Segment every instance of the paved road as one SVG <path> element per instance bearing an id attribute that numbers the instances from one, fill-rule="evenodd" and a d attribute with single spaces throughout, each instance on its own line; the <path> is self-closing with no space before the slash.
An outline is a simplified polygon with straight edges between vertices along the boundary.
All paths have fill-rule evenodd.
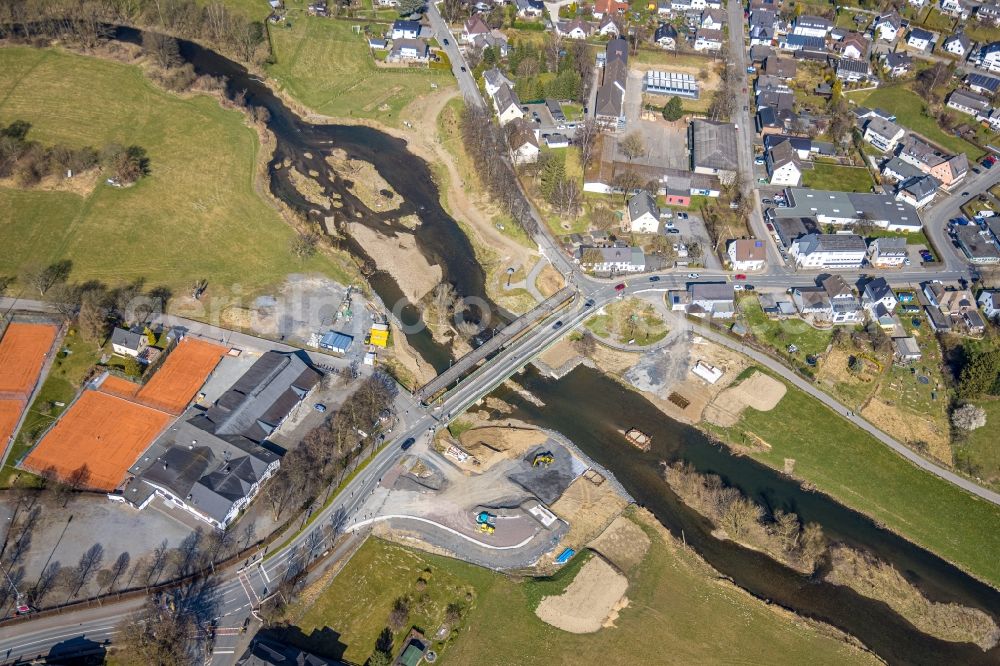
<path id="1" fill-rule="evenodd" d="M 437 6 L 434 2 L 428 2 L 427 7 L 427 15 L 435 37 L 448 56 L 460 90 L 467 104 L 488 108 L 481 96 L 476 82 L 461 53 L 458 40 L 451 31 L 441 15 Z"/>

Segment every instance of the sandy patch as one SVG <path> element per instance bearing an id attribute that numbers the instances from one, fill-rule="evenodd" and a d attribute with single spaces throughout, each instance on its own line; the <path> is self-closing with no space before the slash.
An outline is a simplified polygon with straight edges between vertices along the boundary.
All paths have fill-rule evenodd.
<path id="1" fill-rule="evenodd" d="M 787 391 L 785 385 L 773 378 L 760 372 L 754 372 L 750 377 L 720 393 L 706 409 L 704 413 L 704 419 L 721 426 L 728 427 L 737 423 L 743 410 L 747 407 L 760 411 L 769 411 L 775 407 Z"/>
<path id="2" fill-rule="evenodd" d="M 480 472 L 485 471 L 500 461 L 517 458 L 525 454 L 528 450 L 545 442 L 548 438 L 545 433 L 532 428 L 488 426 L 469 430 L 459 435 L 459 441 L 463 449 L 471 455 L 479 464 L 474 467 Z"/>
<path id="3" fill-rule="evenodd" d="M 441 282 L 443 273 L 440 266 L 430 264 L 417 247 L 415 235 L 396 231 L 395 236 L 385 236 L 359 223 L 348 224 L 350 234 L 372 258 L 380 269 L 389 273 L 411 303 L 416 303 Z"/>
<path id="4" fill-rule="evenodd" d="M 544 267 L 539 273 L 536 280 L 536 287 L 546 298 L 556 293 L 565 286 L 565 281 L 562 275 L 550 264 L 546 263 Z"/>
<path id="5" fill-rule="evenodd" d="M 890 433 L 897 439 L 909 444 L 919 441 L 926 442 L 928 453 L 938 460 L 948 465 L 952 465 L 952 452 L 947 436 L 933 420 L 922 415 L 908 411 L 904 412 L 876 397 L 871 399 L 861 412 L 862 416 L 885 432 Z"/>
<path id="6" fill-rule="evenodd" d="M 536 610 L 536 615 L 545 622 L 555 627 L 571 633 L 591 633 L 600 630 L 616 607 L 618 607 L 628 587 L 628 580 L 598 555 L 588 561 L 561 595 L 544 597 Z"/>
<path id="7" fill-rule="evenodd" d="M 17 177 L 13 176 L 0 179 L 0 188 L 28 191 L 66 192 L 85 197 L 89 196 L 95 189 L 100 179 L 101 174 L 99 169 L 95 168 L 75 175 L 71 178 L 64 178 L 62 174 L 46 176 L 37 183 L 26 187 L 20 183 Z"/>
<path id="8" fill-rule="evenodd" d="M 587 546 L 596 551 L 623 571 L 629 571 L 641 562 L 650 547 L 650 538 L 635 522 L 624 516 L 619 516 L 608 526 L 609 527 Z"/>
<path id="9" fill-rule="evenodd" d="M 588 474 L 574 480 L 559 499 L 549 507 L 553 512 L 569 524 L 569 529 L 560 544 L 560 548 L 553 551 L 553 556 L 561 552 L 561 547 L 568 547 L 578 550 L 613 522 L 628 504 L 626 500 L 616 493 L 608 482 L 599 475 Z M 617 563 L 613 558 L 608 558 Z"/>
<path id="10" fill-rule="evenodd" d="M 539 360 L 552 368 L 559 368 L 578 357 L 579 353 L 574 342 L 567 337 L 563 337 L 556 344 L 552 346 L 539 356 Z"/>
<path id="11" fill-rule="evenodd" d="M 387 350 L 391 357 L 411 374 L 418 385 L 423 385 L 438 375 L 433 367 L 417 354 L 408 343 L 405 336 L 395 325 L 391 325 L 391 334 L 393 342 L 391 350 Z"/>

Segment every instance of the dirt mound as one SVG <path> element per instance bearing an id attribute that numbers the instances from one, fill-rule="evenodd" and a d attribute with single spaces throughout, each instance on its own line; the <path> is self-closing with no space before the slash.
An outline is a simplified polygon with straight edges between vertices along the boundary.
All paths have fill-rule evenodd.
<path id="1" fill-rule="evenodd" d="M 721 426 L 728 427 L 736 424 L 745 408 L 750 407 L 758 411 L 771 411 L 786 393 L 785 385 L 773 378 L 760 372 L 755 372 L 740 383 L 721 392 L 704 411 L 704 419 Z"/>
<path id="2" fill-rule="evenodd" d="M 545 433 L 531 428 L 509 428 L 493 426 L 474 428 L 462 433 L 459 437 L 462 448 L 479 461 L 481 470 L 485 470 L 500 461 L 519 457 L 533 447 L 541 444 L 547 440 Z"/>
<path id="3" fill-rule="evenodd" d="M 627 505 L 627 501 L 615 491 L 610 483 L 603 482 L 598 484 L 582 475 L 574 480 L 558 499 L 549 508 L 557 515 L 569 524 L 569 530 L 562 540 L 564 546 L 579 550 L 588 540 L 601 533 Z"/>
<path id="4" fill-rule="evenodd" d="M 600 630 L 625 595 L 628 585 L 627 579 L 599 556 L 595 556 L 584 565 L 562 594 L 543 598 L 536 611 L 536 615 L 545 622 L 555 627 L 571 633 L 591 633 Z"/>
<path id="5" fill-rule="evenodd" d="M 623 516 L 618 516 L 608 528 L 587 546 L 596 551 L 623 571 L 628 571 L 641 562 L 650 546 L 650 540 L 647 534 L 633 521 Z"/>

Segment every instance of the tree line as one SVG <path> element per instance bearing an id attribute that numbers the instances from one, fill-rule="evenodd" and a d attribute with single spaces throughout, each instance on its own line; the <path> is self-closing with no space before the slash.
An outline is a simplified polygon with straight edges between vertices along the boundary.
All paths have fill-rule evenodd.
<path id="1" fill-rule="evenodd" d="M 486 110 L 480 107 L 466 106 L 459 123 L 464 145 L 473 161 L 477 166 L 477 175 L 489 194 L 493 202 L 499 205 L 503 212 L 509 214 L 530 236 L 539 231 L 531 212 L 530 205 L 519 188 L 514 171 L 507 157 L 506 141 L 500 128 L 493 124 Z"/>
<path id="2" fill-rule="evenodd" d="M 249 19 L 230 9 L 220 0 L 202 4 L 194 0 L 0 0 L 0 37 L 33 39 L 56 39 L 92 48 L 110 36 L 109 26 L 122 25 L 166 33 L 185 39 L 205 42 L 245 63 L 260 65 L 270 56 L 264 25 L 260 22 Z"/>
<path id="3" fill-rule="evenodd" d="M 27 137 L 32 125 L 25 120 L 16 120 L 0 128 L 0 178 L 15 177 L 21 186 L 28 187 L 35 185 L 48 175 L 64 178 L 99 167 L 103 168 L 115 182 L 121 185 L 131 185 L 150 173 L 150 161 L 144 148 L 134 145 L 126 147 L 116 143 L 107 144 L 99 150 L 89 146 L 76 148 L 62 144 L 46 146 Z"/>

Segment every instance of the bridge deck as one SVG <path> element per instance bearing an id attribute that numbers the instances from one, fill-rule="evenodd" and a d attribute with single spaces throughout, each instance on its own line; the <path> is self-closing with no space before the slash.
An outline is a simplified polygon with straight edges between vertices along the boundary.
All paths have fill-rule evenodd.
<path id="1" fill-rule="evenodd" d="M 485 359 L 563 305 L 574 296 L 575 291 L 567 286 L 537 305 L 535 308 L 519 317 L 482 345 L 471 351 L 456 361 L 451 367 L 417 390 L 414 395 L 421 401 L 426 402 L 440 392 L 458 381 L 481 361 Z"/>

